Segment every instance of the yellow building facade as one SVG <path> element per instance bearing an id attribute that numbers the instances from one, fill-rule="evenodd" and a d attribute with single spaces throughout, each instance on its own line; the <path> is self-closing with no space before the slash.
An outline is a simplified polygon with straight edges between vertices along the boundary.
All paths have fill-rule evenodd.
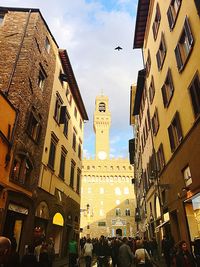
<path id="1" fill-rule="evenodd" d="M 142 97 L 138 99 L 140 107 L 140 116 L 143 117 L 142 102 L 142 98 L 149 103 L 149 111 L 151 122 L 151 127 L 153 138 L 153 146 L 154 150 L 152 156 L 156 157 L 153 174 L 149 172 L 148 168 L 143 169 L 143 172 L 147 172 L 149 179 L 155 179 L 157 186 L 158 200 L 155 195 L 147 200 L 147 209 L 149 214 L 152 206 L 152 212 L 155 230 L 155 233 L 165 234 L 172 237 L 177 241 L 181 239 L 185 239 L 189 242 L 200 236 L 199 231 L 199 200 L 200 185 L 199 180 L 200 172 L 199 163 L 197 159 L 200 149 L 198 138 L 200 129 L 199 120 L 200 107 L 199 94 L 200 82 L 199 73 L 200 69 L 199 64 L 199 48 L 200 40 L 199 35 L 200 25 L 199 21 L 200 7 L 198 1 L 184 1 L 178 0 L 174 1 L 139 1 L 137 14 L 134 44 L 134 48 L 141 48 L 144 56 L 145 68 L 144 86 L 142 89 Z M 147 148 L 148 144 L 145 140 L 142 146 Z M 148 191 L 152 190 L 150 185 Z M 141 117 L 139 123 L 141 124 L 142 120 Z"/>
<path id="2" fill-rule="evenodd" d="M 96 151 L 95 159 L 84 159 L 83 162 L 82 176 L 81 197 L 81 236 L 93 237 L 108 236 L 133 236 L 136 232 L 136 226 L 134 218 L 135 204 L 134 189 L 132 184 L 133 172 L 133 168 L 130 164 L 128 159 L 116 158 L 110 159 L 110 143 L 109 132 L 111 124 L 111 116 L 108 103 L 108 97 L 102 95 L 97 97 L 95 102 L 94 123 L 94 129 L 96 136 L 96 141 L 95 145 Z"/>
<path id="3" fill-rule="evenodd" d="M 54 238 L 56 254 L 62 255 L 66 255 L 68 248 L 68 244 L 71 238 L 79 239 L 80 219 L 80 193 L 82 161 L 82 147 L 83 139 L 84 121 L 88 119 L 78 86 L 76 82 L 66 50 L 58 50 L 55 71 L 55 76 L 52 94 L 44 147 L 40 177 L 38 188 L 38 213 L 41 209 L 41 202 L 46 211 L 44 215 L 39 218 L 35 227 L 42 229 Z M 50 221 L 48 225 L 44 222 L 46 218 Z"/>

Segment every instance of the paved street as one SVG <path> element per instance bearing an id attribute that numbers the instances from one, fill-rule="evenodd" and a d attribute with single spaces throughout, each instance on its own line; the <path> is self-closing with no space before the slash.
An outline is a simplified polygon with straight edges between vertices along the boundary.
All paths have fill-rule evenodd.
<path id="1" fill-rule="evenodd" d="M 55 267 L 68 267 L 68 260 L 67 258 L 63 258 L 65 259 L 55 261 L 54 265 L 52 266 Z M 165 262 L 164 264 L 163 257 L 158 263 L 157 261 L 157 266 L 160 267 L 166 267 Z M 80 267 L 85 267 L 85 265 L 84 258 L 81 258 L 80 263 Z M 93 262 L 92 266 L 94 267 L 97 267 L 97 263 L 95 258 L 94 257 Z"/>

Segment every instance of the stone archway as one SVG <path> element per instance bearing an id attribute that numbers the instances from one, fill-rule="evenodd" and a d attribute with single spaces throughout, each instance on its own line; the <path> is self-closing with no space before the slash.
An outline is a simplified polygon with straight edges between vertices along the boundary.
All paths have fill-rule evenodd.
<path id="1" fill-rule="evenodd" d="M 122 229 L 118 228 L 117 230 L 116 228 L 116 236 L 122 236 Z"/>

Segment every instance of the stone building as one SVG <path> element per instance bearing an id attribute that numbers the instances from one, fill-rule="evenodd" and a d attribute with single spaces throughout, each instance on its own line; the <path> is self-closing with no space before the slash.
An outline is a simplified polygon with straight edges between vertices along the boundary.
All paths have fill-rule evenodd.
<path id="1" fill-rule="evenodd" d="M 138 48 L 142 49 L 145 65 L 146 74 L 144 78 L 144 85 L 136 87 L 141 93 L 146 91 L 145 98 L 149 103 L 149 110 L 151 122 L 151 129 L 153 136 L 153 145 L 156 158 L 153 168 L 150 173 L 148 168 L 143 169 L 149 179 L 153 179 L 157 185 L 159 194 L 158 197 L 150 198 L 146 199 L 148 217 L 152 208 L 153 221 L 155 229 L 154 233 L 159 239 L 165 234 L 174 238 L 175 242 L 184 238 L 189 243 L 200 236 L 199 227 L 199 212 L 200 208 L 199 203 L 200 184 L 199 181 L 200 171 L 198 157 L 200 150 L 199 138 L 200 126 L 199 122 L 200 106 L 199 89 L 200 91 L 199 64 L 200 56 L 198 51 L 200 42 L 199 34 L 200 24 L 199 20 L 200 10 L 199 1 L 183 1 L 179 0 L 173 1 L 159 1 L 139 0 L 138 5 L 134 42 L 134 49 Z M 142 105 L 142 98 L 138 98 L 135 102 L 141 109 Z M 153 185 L 149 184 L 147 191 L 152 192 Z M 146 141 L 144 146 L 147 146 Z"/>
<path id="2" fill-rule="evenodd" d="M 17 243 L 17 249 L 22 256 L 27 244 L 34 243 L 43 238 L 54 237 L 56 253 L 59 257 L 67 254 L 67 241 L 74 235 L 79 237 L 80 197 L 80 181 L 83 135 L 83 124 L 88 118 L 74 74 L 66 50 L 60 50 L 43 17 L 38 9 L 0 7 L 0 88 L 1 94 L 0 103 L 4 104 L 5 110 L 2 114 L 11 114 L 7 119 L 1 116 L 0 148 L 1 160 L 0 165 L 4 172 L 1 172 L 0 187 L 0 234 L 10 237 L 15 236 Z M 7 141 L 8 148 L 1 143 Z M 15 124 L 15 111 L 17 115 L 17 120 Z M 4 166 L 5 156 L 7 161 Z M 11 136 L 12 130 L 14 134 Z"/>
<path id="3" fill-rule="evenodd" d="M 109 132 L 111 124 L 111 115 L 109 111 L 108 101 L 108 97 L 101 95 L 96 98 L 94 117 L 94 129 L 96 137 L 95 148 L 95 159 L 83 159 L 81 205 L 81 220 L 82 236 L 99 237 L 100 235 L 109 236 L 131 236 L 136 233 L 136 227 L 134 219 L 135 205 L 134 189 L 132 184 L 133 172 L 133 168 L 130 164 L 128 159 L 124 159 L 110 158 L 110 141 Z"/>

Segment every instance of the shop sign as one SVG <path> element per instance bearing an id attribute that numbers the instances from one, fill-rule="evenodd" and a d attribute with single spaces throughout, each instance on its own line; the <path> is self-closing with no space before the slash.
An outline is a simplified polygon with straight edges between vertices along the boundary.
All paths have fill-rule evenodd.
<path id="1" fill-rule="evenodd" d="M 23 214 L 28 215 L 28 209 L 21 206 L 15 205 L 17 204 L 10 203 L 8 207 L 8 210 L 16 212 Z"/>

